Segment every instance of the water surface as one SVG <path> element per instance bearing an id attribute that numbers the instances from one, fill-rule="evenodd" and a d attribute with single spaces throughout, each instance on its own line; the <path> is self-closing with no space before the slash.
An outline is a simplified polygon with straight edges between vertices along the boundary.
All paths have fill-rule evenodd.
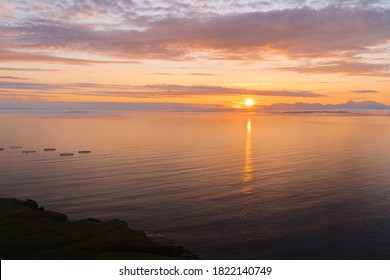
<path id="1" fill-rule="evenodd" d="M 0 144 L 5 150 L 0 152 L 0 197 L 32 198 L 47 208 L 65 213 L 72 219 L 93 217 L 103 219 L 121 219 L 127 221 L 130 227 L 164 235 L 161 242 L 182 245 L 206 259 L 390 259 L 390 122 L 390 116 L 349 116 L 317 115 L 287 116 L 216 113 L 125 113 L 121 114 L 63 113 L 20 113 L 2 111 L 0 115 Z M 8 148 L 15 145 L 38 151 L 33 154 L 23 154 L 21 150 Z M 75 152 L 73 157 L 59 157 L 62 152 Z M 78 150 L 92 150 L 92 154 L 80 155 Z M 58 148 L 52 152 L 44 152 L 43 148 Z"/>

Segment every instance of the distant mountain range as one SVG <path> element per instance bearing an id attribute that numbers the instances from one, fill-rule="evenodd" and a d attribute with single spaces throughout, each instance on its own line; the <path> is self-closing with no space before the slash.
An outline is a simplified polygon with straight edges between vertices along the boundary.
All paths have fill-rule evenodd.
<path id="1" fill-rule="evenodd" d="M 375 111 L 390 110 L 390 106 L 381 103 L 370 101 L 356 102 L 351 100 L 347 102 L 342 104 L 331 104 L 309 103 L 294 103 L 296 104 L 279 103 L 266 106 L 257 106 L 262 111 L 278 111 L 282 112 L 287 111 Z"/>
<path id="2" fill-rule="evenodd" d="M 57 111 L 73 112 L 108 111 L 125 111 L 148 112 L 212 112 L 235 111 L 235 109 L 229 109 L 217 104 L 211 105 L 180 103 L 120 103 L 78 102 L 42 102 L 38 103 L 0 103 L 0 109 L 16 110 Z M 370 101 L 356 102 L 351 100 L 342 104 L 299 103 L 292 104 L 284 103 L 280 103 L 263 106 L 259 105 L 254 108 L 254 111 L 265 112 L 294 112 L 298 113 L 323 112 L 354 112 L 377 111 L 390 111 L 390 106 L 378 102 Z"/>

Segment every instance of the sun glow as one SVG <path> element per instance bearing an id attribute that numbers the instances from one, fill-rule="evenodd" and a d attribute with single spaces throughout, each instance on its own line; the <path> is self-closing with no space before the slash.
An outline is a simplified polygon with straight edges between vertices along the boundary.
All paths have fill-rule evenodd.
<path id="1" fill-rule="evenodd" d="M 249 98 L 248 98 L 244 101 L 244 105 L 247 107 L 251 107 L 255 104 L 254 103 L 253 99 Z"/>

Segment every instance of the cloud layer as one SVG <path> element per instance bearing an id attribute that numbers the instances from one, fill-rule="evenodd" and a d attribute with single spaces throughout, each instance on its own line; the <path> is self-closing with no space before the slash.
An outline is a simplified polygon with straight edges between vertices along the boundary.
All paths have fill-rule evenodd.
<path id="1" fill-rule="evenodd" d="M 45 83 L 20 82 L 12 81 L 2 81 L 0 78 L 0 89 L 11 91 L 21 91 L 25 90 L 37 93 L 44 93 L 63 92 L 67 94 L 91 96 L 107 96 L 145 98 L 185 97 L 198 96 L 250 95 L 255 96 L 274 96 L 297 97 L 309 98 L 324 97 L 325 95 L 309 91 L 263 90 L 251 90 L 239 88 L 234 88 L 215 86 L 209 86 L 201 85 L 195 86 L 173 85 L 159 84 L 161 85 L 147 85 L 139 86 L 86 83 L 53 84 Z"/>
<path id="2" fill-rule="evenodd" d="M 171 1 L 167 0 L 124 0 L 112 1 L 104 0 L 62 1 L 40 0 L 0 0 L 0 88 L 2 94 L 37 97 L 56 93 L 72 95 L 148 98 L 243 95 L 282 97 L 319 98 L 328 97 L 323 92 L 333 96 L 339 93 L 336 87 L 310 87 L 306 90 L 288 86 L 289 80 L 285 82 L 287 88 L 277 88 L 273 85 L 247 88 L 243 86 L 233 87 L 217 86 L 232 83 L 264 83 L 278 79 L 291 79 L 304 76 L 317 75 L 337 75 L 348 80 L 352 76 L 361 76 L 368 80 L 378 77 L 390 78 L 390 2 L 386 0 L 288 0 L 259 1 L 249 0 L 216 0 L 212 1 L 194 0 Z M 385 93 L 384 87 L 360 83 L 340 94 L 368 94 Z M 197 65 L 185 73 L 178 70 L 179 66 Z M 144 86 L 124 85 L 126 79 Z M 12 75 L 9 71 L 18 72 L 24 71 L 32 74 Z M 77 83 L 82 78 L 92 83 Z M 126 72 L 120 80 L 120 71 Z M 122 64 L 114 69 L 113 64 Z M 25 75 L 29 80 L 23 81 Z M 50 74 L 50 82 L 46 75 Z"/>
<path id="3" fill-rule="evenodd" d="M 261 10 L 271 2 L 246 1 L 230 2 L 231 10 L 247 11 L 223 14 L 206 13 L 200 1 L 184 4 L 179 2 L 169 5 L 164 1 L 158 1 L 163 6 L 153 5 L 149 14 L 142 14 L 142 8 L 134 1 L 91 1 L 60 2 L 56 5 L 50 5 L 49 1 L 32 1 L 27 12 L 23 13 L 23 5 L 14 5 L 24 17 L 11 17 L 9 22 L 1 25 L 1 32 L 7 40 L 2 43 L 11 48 L 51 48 L 64 50 L 91 51 L 99 53 L 108 53 L 114 56 L 130 58 L 188 59 L 199 56 L 199 52 L 211 52 L 207 55 L 228 59 L 246 59 L 253 56 L 261 59 L 264 53 L 275 51 L 291 56 L 308 56 L 329 54 L 333 52 L 358 51 L 366 51 L 368 47 L 387 43 L 390 37 L 390 12 L 387 5 L 384 9 L 366 9 L 374 3 L 384 5 L 382 1 L 343 1 L 345 4 L 337 5 L 339 1 L 318 1 L 329 5 L 318 5 L 306 6 L 310 1 L 290 1 L 289 9 Z M 160 17 L 154 16 L 153 9 L 160 9 Z M 52 11 L 50 16 L 36 9 L 40 7 L 44 12 Z M 251 9 L 237 9 L 239 5 L 253 8 Z M 113 24 L 119 16 L 121 26 Z M 62 17 L 52 16 L 62 12 Z M 219 0 L 213 4 L 220 7 Z M 94 20 L 85 20 L 88 15 Z M 284 6 L 281 2 L 275 8 Z M 174 10 L 174 14 L 170 13 L 169 9 Z M 251 55 L 244 54 L 251 50 Z M 80 13 L 85 16 L 79 18 Z M 191 13 L 188 17 L 182 16 Z"/>
<path id="4" fill-rule="evenodd" d="M 117 57 L 129 59 L 168 59 L 177 60 L 204 57 L 219 59 L 262 59 L 264 55 L 275 54 L 285 55 L 289 57 L 319 57 L 330 56 L 342 52 L 367 52 L 369 47 L 385 44 L 390 38 L 390 10 L 356 10 L 331 7 L 319 10 L 307 8 L 211 16 L 204 18 L 183 18 L 173 17 L 156 20 L 150 19 L 145 21 L 142 26 L 128 29 L 113 28 L 108 30 L 100 26 L 80 22 L 74 23 L 60 21 L 52 19 L 38 19 L 34 18 L 20 21 L 15 25 L 2 26 L 2 33 L 9 35 L 12 39 L 8 41 L 8 46 L 12 48 L 49 49 L 65 50 L 102 53 Z M 19 54 L 3 52 L 1 58 L 5 59 Z"/>
<path id="5" fill-rule="evenodd" d="M 368 94 L 373 93 L 377 93 L 380 91 L 374 90 L 370 90 L 365 89 L 361 90 L 354 90 L 350 92 L 361 94 Z"/>

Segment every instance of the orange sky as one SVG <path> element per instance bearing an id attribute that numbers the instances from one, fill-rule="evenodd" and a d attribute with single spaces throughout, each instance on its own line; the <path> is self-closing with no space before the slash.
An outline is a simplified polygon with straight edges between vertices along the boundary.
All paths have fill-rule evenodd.
<path id="1" fill-rule="evenodd" d="M 390 5 L 379 1 L 346 1 L 342 4 L 329 0 L 316 5 L 305 1 L 292 1 L 288 4 L 283 1 L 257 1 L 226 1 L 222 7 L 220 1 L 158 1 L 151 3 L 123 0 L 108 4 L 103 1 L 68 2 L 57 5 L 52 1 L 39 0 L 26 3 L 22 1 L 0 1 L 0 35 L 5 39 L 0 42 L 0 103 L 59 102 L 153 102 L 204 104 L 215 104 L 227 108 L 238 107 L 250 96 L 258 106 L 279 103 L 307 103 L 338 104 L 353 100 L 357 102 L 373 100 L 390 106 Z"/>

